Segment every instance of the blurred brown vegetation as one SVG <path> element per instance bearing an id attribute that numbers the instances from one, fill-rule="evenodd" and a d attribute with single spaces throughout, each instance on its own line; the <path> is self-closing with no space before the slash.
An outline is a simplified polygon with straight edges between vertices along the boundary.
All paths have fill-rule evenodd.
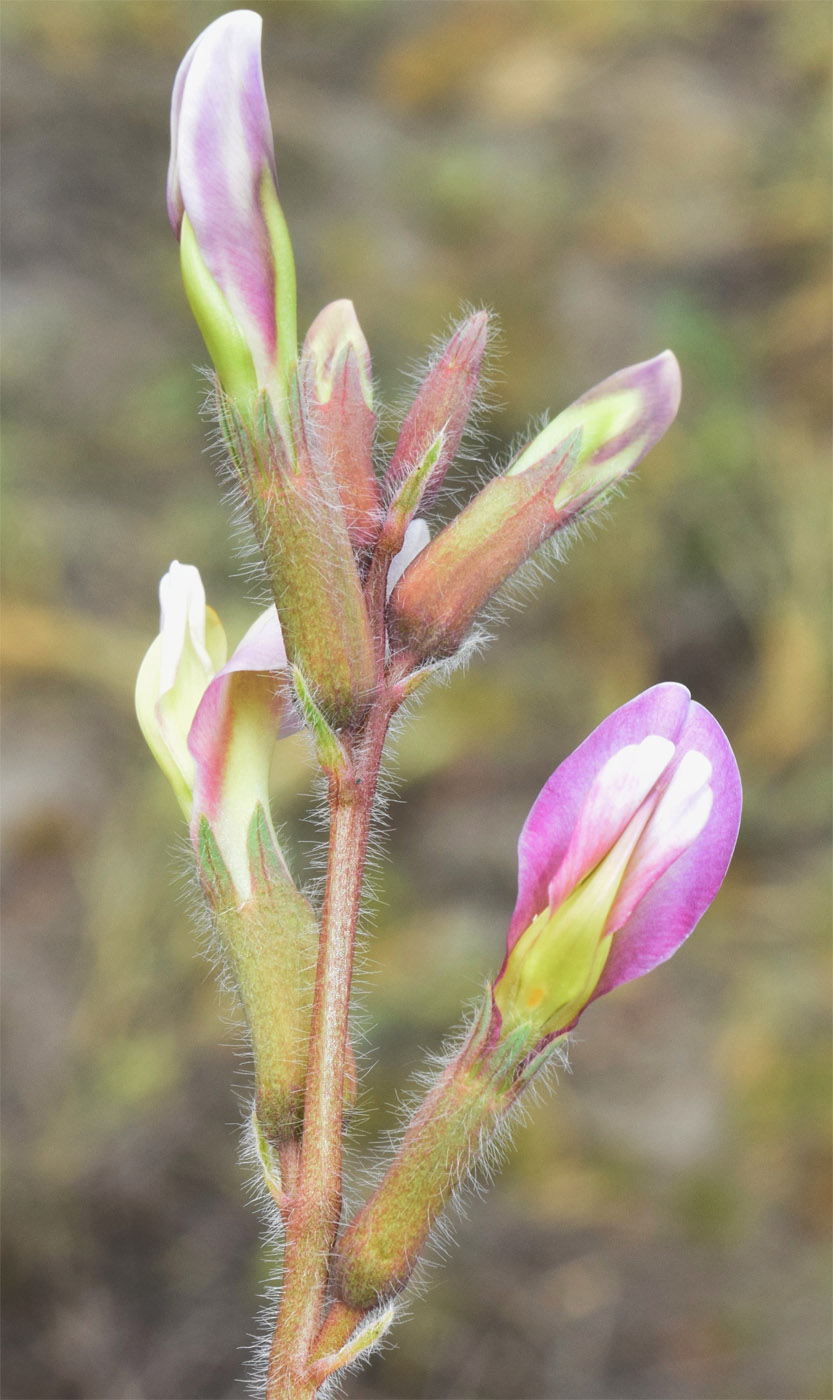
<path id="1" fill-rule="evenodd" d="M 395 408 L 408 393 L 407 367 L 465 302 L 494 308 L 503 326 L 488 450 L 496 456 L 536 413 L 557 408 L 618 367 L 673 346 L 685 378 L 681 418 L 624 496 L 462 676 L 429 696 L 398 745 L 398 788 L 365 963 L 367 1074 L 353 1156 L 362 1163 L 391 1119 L 396 1092 L 496 965 L 514 895 L 514 841 L 528 806 L 551 769 L 609 710 L 657 679 L 680 679 L 719 716 L 737 750 L 748 796 L 738 857 L 716 905 L 674 963 L 591 1009 L 577 1034 L 571 1075 L 531 1113 L 501 1179 L 457 1229 L 458 1245 L 385 1354 L 347 1386 L 352 1397 L 829 1397 L 828 555 L 830 376 L 830 6 L 823 0 L 399 3 L 282 0 L 260 5 L 282 193 L 297 251 L 303 324 L 331 297 L 352 296 L 372 348 L 381 392 Z M 5 304 L 5 1395 L 10 1400 L 174 1400 L 238 1395 L 250 1322 L 270 1278 L 235 1152 L 246 1063 L 189 921 L 177 807 L 141 742 L 131 709 L 134 672 L 156 625 L 155 584 L 173 556 L 198 564 L 234 638 L 254 613 L 198 419 L 204 351 L 186 309 L 164 208 L 169 88 L 185 47 L 226 6 L 194 0 L 13 0 L 4 6 Z M 307 761 L 291 740 L 279 750 L 275 803 L 308 867 Z"/>

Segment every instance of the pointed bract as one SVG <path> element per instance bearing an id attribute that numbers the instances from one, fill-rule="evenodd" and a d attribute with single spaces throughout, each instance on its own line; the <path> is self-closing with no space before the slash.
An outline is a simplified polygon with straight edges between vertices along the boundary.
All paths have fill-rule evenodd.
<path id="1" fill-rule="evenodd" d="M 385 484 L 391 496 L 412 471 L 417 468 L 434 442 L 442 435 L 442 448 L 433 463 L 429 479 L 423 485 L 419 507 L 423 511 L 427 510 L 436 497 L 448 470 L 458 451 L 478 387 L 481 366 L 488 336 L 488 312 L 480 311 L 468 317 L 457 329 L 432 364 L 403 423 L 395 451 L 385 478 Z"/>

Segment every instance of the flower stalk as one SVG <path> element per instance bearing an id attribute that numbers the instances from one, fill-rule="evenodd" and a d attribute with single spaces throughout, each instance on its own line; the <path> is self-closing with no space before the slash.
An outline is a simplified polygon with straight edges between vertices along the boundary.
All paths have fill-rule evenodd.
<path id="1" fill-rule="evenodd" d="M 329 1257 L 339 1225 L 342 1201 L 342 1111 L 354 949 L 372 814 L 383 748 L 392 710 L 384 697 L 374 705 L 354 758 L 355 772 L 348 776 L 332 775 L 329 782 L 330 838 L 311 1023 L 303 1135 L 295 1195 L 286 1231 L 283 1297 L 269 1358 L 267 1400 L 283 1400 L 316 1393 L 317 1385 L 308 1377 L 313 1346 L 321 1321 L 329 1274 Z"/>

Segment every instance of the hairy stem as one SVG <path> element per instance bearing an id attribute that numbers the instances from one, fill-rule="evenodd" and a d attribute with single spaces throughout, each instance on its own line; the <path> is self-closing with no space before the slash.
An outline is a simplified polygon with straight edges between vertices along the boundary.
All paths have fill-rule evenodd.
<path id="1" fill-rule="evenodd" d="M 310 1049 L 302 1142 L 293 1203 L 286 1231 L 283 1294 L 269 1361 L 266 1400 L 305 1400 L 317 1391 L 308 1369 L 313 1346 L 321 1322 L 328 1277 L 329 1256 L 339 1224 L 342 1199 L 342 1124 L 345 1064 L 355 934 L 360 905 L 370 824 L 383 746 L 392 708 L 384 692 L 372 706 L 362 738 L 355 745 L 352 773 L 330 778 L 330 842 L 310 1035 Z"/>

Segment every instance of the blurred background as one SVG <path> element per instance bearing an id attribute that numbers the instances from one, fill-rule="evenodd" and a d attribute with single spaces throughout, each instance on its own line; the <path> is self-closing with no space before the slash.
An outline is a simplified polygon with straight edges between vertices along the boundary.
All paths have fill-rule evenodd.
<path id="1" fill-rule="evenodd" d="M 351 296 L 371 346 L 390 431 L 409 394 L 409 371 L 465 303 L 494 309 L 503 333 L 493 364 L 487 459 L 547 408 L 556 411 L 613 370 L 673 346 L 683 367 L 681 417 L 609 513 L 453 684 L 428 695 L 396 749 L 397 790 L 362 976 L 366 1079 L 351 1152 L 361 1164 L 393 1121 L 396 1095 L 497 966 L 515 893 L 515 838 L 549 771 L 613 708 L 659 679 L 678 679 L 715 713 L 734 741 L 747 801 L 738 855 L 720 898 L 674 963 L 591 1008 L 576 1034 L 570 1074 L 529 1115 L 501 1178 L 456 1228 L 457 1246 L 397 1331 L 395 1346 L 347 1384 L 349 1397 L 700 1398 L 829 1398 L 829 1246 L 828 573 L 830 370 L 830 8 L 826 0 L 606 2 L 287 0 L 259 5 L 282 196 L 297 252 L 302 326 L 332 297 Z M 219 992 L 190 925 L 181 818 L 140 737 L 131 707 L 135 670 L 157 627 L 156 583 L 173 557 L 198 565 L 234 642 L 255 615 L 199 420 L 205 352 L 186 307 L 164 208 L 169 90 L 185 48 L 227 5 L 190 0 L 8 0 L 4 7 L 5 251 L 5 1230 L 5 1377 L 6 1400 L 209 1400 L 240 1395 L 253 1322 L 273 1275 L 236 1155 L 246 1069 L 231 1004 Z M 309 765 L 290 740 L 277 751 L 275 798 L 303 875 L 310 868 Z M 461 464 L 460 492 L 479 469 Z"/>

